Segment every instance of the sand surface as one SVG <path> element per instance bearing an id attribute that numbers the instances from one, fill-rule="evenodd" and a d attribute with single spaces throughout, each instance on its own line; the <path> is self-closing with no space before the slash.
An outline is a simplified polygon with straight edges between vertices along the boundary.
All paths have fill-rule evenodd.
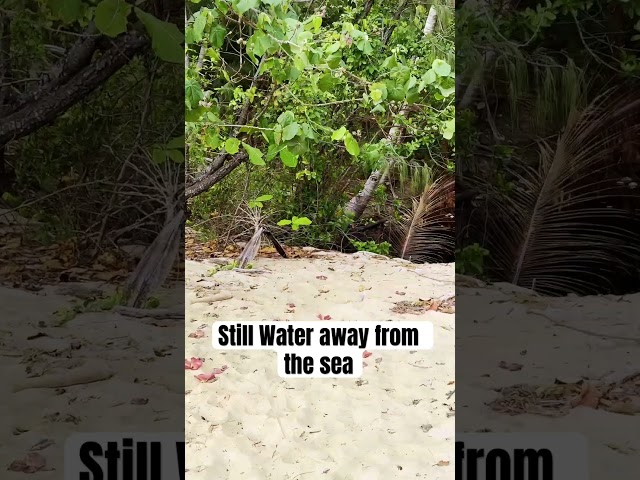
<path id="1" fill-rule="evenodd" d="M 590 479 L 597 480 L 614 477 L 621 480 L 637 479 L 640 466 L 640 375 L 640 295 L 614 296 L 568 297 L 555 299 L 531 297 L 530 293 L 509 285 L 458 287 L 456 300 L 459 317 L 474 323 L 458 325 L 456 343 L 458 350 L 458 392 L 466 401 L 458 405 L 457 428 L 468 431 L 487 429 L 496 432 L 579 432 L 588 440 Z M 568 383 L 582 382 L 572 394 L 578 405 L 556 417 L 526 412 L 516 415 L 508 415 L 487 405 L 502 396 L 494 390 L 519 384 L 527 384 L 546 388 L 553 387 L 556 380 Z M 602 395 L 614 397 L 615 389 L 606 395 L 607 385 L 623 382 L 614 401 L 607 407 L 597 398 Z M 517 410 L 534 408 L 516 396 L 506 407 Z M 560 407 L 551 401 L 546 408 L 549 414 Z M 624 411 L 618 414 L 605 408 Z M 569 398 L 561 395 L 558 400 Z"/>
<path id="2" fill-rule="evenodd" d="M 214 263 L 187 261 L 187 314 L 185 336 L 187 357 L 204 358 L 204 365 L 197 371 L 186 370 L 186 458 L 189 480 L 234 479 L 260 480 L 329 479 L 341 480 L 408 479 L 422 478 L 434 480 L 454 477 L 455 390 L 454 314 L 433 311 L 417 314 L 391 312 L 395 302 L 444 297 L 454 294 L 454 265 L 416 265 L 359 254 L 351 255 L 319 252 L 316 258 L 290 259 L 257 259 L 253 267 L 266 273 L 254 275 L 232 271 L 220 271 L 210 276 Z M 278 376 L 274 351 L 220 351 L 212 349 L 210 325 L 215 320 L 294 320 L 315 321 L 318 314 L 330 315 L 333 321 L 432 321 L 435 328 L 435 349 L 418 351 L 371 351 L 361 379 L 283 379 Z M 229 367 L 212 383 L 201 383 L 193 376 L 224 366 Z M 191 303 L 199 297 L 223 293 L 233 298 L 212 303 Z M 201 338 L 188 337 L 201 326 L 205 336 Z"/>
<path id="3" fill-rule="evenodd" d="M 64 443 L 71 434 L 82 432 L 180 432 L 183 424 L 173 413 L 183 409 L 182 370 L 178 366 L 181 346 L 175 344 L 183 329 L 182 321 L 160 327 L 135 319 L 128 319 L 110 312 L 82 314 L 62 326 L 57 326 L 56 310 L 69 307 L 79 298 L 58 292 L 103 287 L 84 283 L 80 285 L 65 284 L 48 287 L 36 293 L 0 287 L 0 311 L 2 315 L 2 329 L 0 333 L 0 378 L 0 415 L 3 433 L 0 437 L 0 461 L 3 480 L 23 479 L 30 473 L 37 479 L 63 479 Z M 36 473 L 7 470 L 12 463 L 29 457 L 35 455 Z M 46 388 L 26 388 L 39 382 L 48 383 Z"/>

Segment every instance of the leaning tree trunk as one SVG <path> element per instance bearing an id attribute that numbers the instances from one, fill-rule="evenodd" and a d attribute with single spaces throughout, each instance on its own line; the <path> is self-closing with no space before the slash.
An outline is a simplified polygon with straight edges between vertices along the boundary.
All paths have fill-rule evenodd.
<path id="1" fill-rule="evenodd" d="M 344 212 L 351 217 L 354 222 L 360 219 L 370 202 L 377 187 L 384 183 L 387 174 L 389 170 L 393 165 L 393 161 L 391 161 L 385 170 L 380 169 L 372 172 L 367 179 L 363 188 L 360 192 L 350 199 L 344 208 Z M 435 27 L 437 15 L 435 7 L 431 6 L 423 31 L 425 36 L 431 35 Z M 398 144 L 401 139 L 403 129 L 399 126 L 395 126 L 390 129 L 389 138 L 393 144 Z M 404 117 L 407 113 L 407 106 L 405 103 L 400 112 L 400 116 Z"/>

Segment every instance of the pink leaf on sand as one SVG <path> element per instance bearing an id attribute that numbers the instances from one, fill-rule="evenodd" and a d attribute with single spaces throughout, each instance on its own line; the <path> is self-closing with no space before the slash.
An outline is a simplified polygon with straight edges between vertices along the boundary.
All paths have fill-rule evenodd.
<path id="1" fill-rule="evenodd" d="M 16 472 L 29 473 L 34 473 L 44 469 L 46 464 L 46 460 L 43 456 L 38 453 L 28 453 L 24 459 L 14 461 L 9 465 L 8 470 Z"/>
<path id="2" fill-rule="evenodd" d="M 367 358 L 372 355 L 372 353 L 365 350 L 363 353 L 363 358 Z"/>
<path id="3" fill-rule="evenodd" d="M 219 368 L 215 368 L 212 373 L 206 374 L 208 373 L 203 373 L 195 376 L 196 379 L 203 383 L 208 383 L 213 382 L 218 380 L 216 376 L 221 374 L 228 369 L 228 365 L 224 365 Z"/>
<path id="4" fill-rule="evenodd" d="M 185 369 L 190 370 L 197 370 L 204 364 L 203 359 L 194 357 L 193 357 L 189 360 L 185 359 Z"/>
<path id="5" fill-rule="evenodd" d="M 331 320 L 332 317 L 330 315 L 326 315 L 318 314 L 317 317 L 320 320 Z"/>
<path id="6" fill-rule="evenodd" d="M 323 275 L 318 275 L 320 276 L 316 276 L 317 279 L 322 280 L 327 280 L 327 277 Z"/>
<path id="7" fill-rule="evenodd" d="M 292 303 L 288 303 L 288 308 L 292 309 L 296 307 L 296 305 Z"/>
<path id="8" fill-rule="evenodd" d="M 195 375 L 194 377 L 203 383 L 209 383 L 213 382 L 217 380 L 215 373 L 205 374 L 207 373 L 201 373 L 203 374 Z"/>
<path id="9" fill-rule="evenodd" d="M 199 329 L 194 332 L 190 334 L 189 333 L 189 338 L 201 338 L 205 336 L 205 332 Z"/>
<path id="10" fill-rule="evenodd" d="M 363 367 L 367 367 L 369 365 L 367 363 L 363 361 Z"/>

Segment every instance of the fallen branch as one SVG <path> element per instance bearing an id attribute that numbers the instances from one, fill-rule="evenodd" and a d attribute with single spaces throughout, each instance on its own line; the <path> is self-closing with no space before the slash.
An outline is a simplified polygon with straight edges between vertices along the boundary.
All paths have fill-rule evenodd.
<path id="1" fill-rule="evenodd" d="M 77 369 L 62 373 L 29 378 L 13 385 L 13 393 L 28 389 L 39 388 L 56 388 L 82 384 L 92 383 L 109 379 L 114 375 L 113 371 L 105 367 L 102 363 L 91 362 L 82 366 Z"/>
<path id="2" fill-rule="evenodd" d="M 550 321 L 553 325 L 576 331 L 585 334 L 598 337 L 632 342 L 640 344 L 640 337 L 630 337 L 614 335 L 597 332 L 568 325 L 563 322 L 556 320 L 541 312 L 532 310 L 528 310 L 527 313 L 543 317 Z"/>
<path id="3" fill-rule="evenodd" d="M 191 304 L 204 303 L 211 303 L 219 301 L 227 300 L 233 298 L 233 295 L 225 293 L 220 293 L 215 295 L 206 297 L 198 298 L 195 299 L 191 301 Z"/>
<path id="4" fill-rule="evenodd" d="M 174 309 L 145 309 L 122 306 L 118 306 L 113 309 L 113 313 L 117 313 L 123 316 L 141 319 L 142 318 L 151 318 L 160 320 L 164 319 L 177 320 L 184 320 L 185 317 L 184 308 Z"/>

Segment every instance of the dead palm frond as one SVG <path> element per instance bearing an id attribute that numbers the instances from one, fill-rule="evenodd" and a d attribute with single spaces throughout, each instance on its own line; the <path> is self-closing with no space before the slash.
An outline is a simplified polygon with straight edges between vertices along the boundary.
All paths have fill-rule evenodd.
<path id="1" fill-rule="evenodd" d="M 513 181 L 511 190 L 484 183 L 483 188 L 487 194 L 487 244 L 496 267 L 506 281 L 544 293 L 585 293 L 596 291 L 598 285 L 611 280 L 612 274 L 619 265 L 633 265 L 640 257 L 640 244 L 630 224 L 633 220 L 627 211 L 614 207 L 619 203 L 621 194 L 617 192 L 615 182 L 606 179 L 606 169 L 611 168 L 618 146 L 624 135 L 629 135 L 629 129 L 640 130 L 637 118 L 640 113 L 640 96 L 621 96 L 619 91 L 609 91 L 596 99 L 580 113 L 575 112 L 571 115 L 554 148 L 541 140 L 541 156 L 538 168 L 529 167 L 523 162 L 514 162 L 506 171 Z"/>
<path id="2" fill-rule="evenodd" d="M 454 249 L 454 240 L 451 229 L 446 226 L 452 223 L 452 204 L 455 182 L 453 176 L 446 176 L 434 181 L 426 183 L 421 194 L 411 199 L 411 207 L 401 208 L 399 214 L 390 219 L 391 233 L 390 238 L 393 246 L 399 257 L 416 262 L 432 262 L 443 261 Z"/>
<path id="3" fill-rule="evenodd" d="M 262 214 L 261 209 L 248 207 L 241 209 L 246 215 L 254 230 L 253 234 L 241 253 L 236 262 L 238 268 L 243 269 L 249 265 L 257 255 L 260 249 L 263 234 L 268 238 L 276 250 L 284 259 L 288 257 L 283 247 L 272 233 L 264 225 L 266 219 Z"/>

